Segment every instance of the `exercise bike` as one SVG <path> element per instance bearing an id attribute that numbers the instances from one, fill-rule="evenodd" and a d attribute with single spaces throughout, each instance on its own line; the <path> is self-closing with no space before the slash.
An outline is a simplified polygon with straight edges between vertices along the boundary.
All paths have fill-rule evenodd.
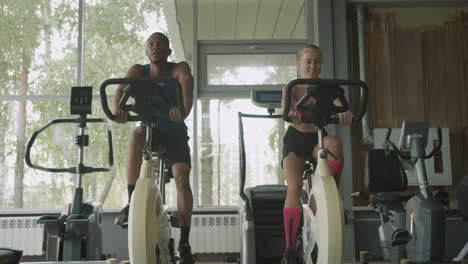
<path id="1" fill-rule="evenodd" d="M 125 78 L 104 80 L 100 88 L 102 108 L 109 119 L 115 120 L 115 117 L 110 110 L 107 102 L 106 87 L 113 84 L 128 84 L 119 103 L 121 109 L 138 114 L 129 116 L 128 121 L 141 121 L 146 128 L 146 140 L 143 152 L 143 161 L 140 173 L 130 203 L 128 231 L 128 246 L 130 263 L 140 264 L 153 263 L 161 264 L 176 263 L 178 259 L 174 252 L 174 240 L 171 236 L 171 225 L 177 227 L 178 220 L 175 215 L 169 215 L 168 208 L 165 204 L 165 184 L 169 182 L 170 168 L 168 168 L 164 149 L 160 148 L 156 151 L 153 151 L 152 130 L 157 120 L 169 119 L 169 109 L 176 106 L 184 113 L 181 86 L 177 80 L 164 77 L 148 77 L 144 78 Z M 160 94 L 161 83 L 173 82 L 176 86 L 177 101 L 174 106 Z M 127 104 L 130 98 L 134 100 L 132 104 Z M 159 164 L 159 169 L 155 169 L 154 163 Z"/>
<path id="2" fill-rule="evenodd" d="M 442 133 L 440 127 L 437 131 L 439 145 L 427 156 L 425 150 L 427 144 L 429 127 L 426 122 L 404 121 L 401 130 L 399 148 L 390 140 L 391 128 L 386 132 L 386 149 L 371 149 L 368 154 L 366 178 L 365 183 L 368 192 L 377 193 L 369 197 L 375 208 L 380 214 L 381 222 L 379 229 L 379 238 L 383 259 L 395 262 L 400 262 L 400 260 L 406 258 L 415 263 L 428 263 L 439 262 L 443 260 L 445 240 L 445 208 L 433 195 L 430 191 L 426 173 L 425 160 L 430 158 L 440 151 L 442 144 Z M 405 171 L 416 170 L 419 184 L 419 192 L 415 194 L 404 195 L 393 193 L 400 191 L 405 191 L 407 186 L 407 177 Z M 354 197 L 364 197 L 357 192 Z M 406 209 L 402 206 L 406 201 Z"/>
<path id="3" fill-rule="evenodd" d="M 298 247 L 303 262 L 307 264 L 315 263 L 326 264 L 344 264 L 343 258 L 344 238 L 344 212 L 341 198 L 327 162 L 328 155 L 333 155 L 323 146 L 323 130 L 329 124 L 338 124 L 340 119 L 330 117 L 348 110 L 349 106 L 340 85 L 347 85 L 354 88 L 361 87 L 361 101 L 358 115 L 353 120 L 353 124 L 359 123 L 366 111 L 368 98 L 368 89 L 367 84 L 361 81 L 343 80 L 309 79 L 297 79 L 290 82 L 287 86 L 285 98 L 285 106 L 283 112 L 283 119 L 288 122 L 292 122 L 288 115 L 291 108 L 291 96 L 293 87 L 297 85 L 310 85 L 306 93 L 296 104 L 297 109 L 312 116 L 307 118 L 302 118 L 302 123 L 313 123 L 317 129 L 319 150 L 317 163 L 315 169 L 306 169 L 303 177 L 307 180 L 308 196 L 308 202 L 302 205 L 303 223 L 301 243 L 302 247 Z M 337 98 L 343 106 L 336 106 L 333 102 Z M 315 98 L 315 103 L 308 103 L 309 98 Z"/>
<path id="4" fill-rule="evenodd" d="M 91 114 L 92 92 L 92 87 L 72 87 L 70 109 L 72 115 L 78 115 L 77 119 L 57 119 L 50 122 L 34 132 L 28 142 L 25 155 L 25 162 L 29 167 L 43 171 L 55 173 L 69 173 L 77 175 L 73 199 L 72 203 L 65 206 L 60 216 L 52 215 L 45 215 L 39 218 L 37 222 L 44 225 L 47 233 L 46 260 L 51 261 L 101 260 L 102 254 L 102 229 L 103 209 L 101 204 L 96 202 L 84 202 L 83 198 L 82 177 L 86 174 L 97 172 L 107 172 L 113 164 L 112 140 L 110 127 L 108 127 L 109 168 L 95 168 L 84 165 L 84 147 L 88 146 L 89 142 L 89 136 L 85 134 L 85 130 L 87 123 L 107 123 L 107 120 L 98 118 L 87 118 L 86 115 Z M 62 123 L 76 123 L 79 129 L 79 133 L 76 137 L 76 142 L 78 150 L 77 166 L 66 168 L 50 168 L 31 163 L 30 153 L 37 136 L 46 129 L 53 125 Z"/>
<path id="5" fill-rule="evenodd" d="M 240 206 L 242 240 L 240 260 L 241 264 L 261 263 L 279 263 L 284 252 L 285 244 L 283 221 L 283 210 L 287 189 L 286 185 L 262 185 L 245 188 L 246 174 L 246 158 L 242 118 L 282 118 L 286 121 L 290 121 L 288 116 L 291 98 L 291 90 L 295 85 L 302 84 L 311 85 L 307 93 L 298 104 L 299 109 L 304 112 L 313 113 L 316 118 L 302 121 L 317 123 L 319 128 L 319 141 L 322 149 L 320 153 L 321 159 L 315 172 L 316 177 L 313 177 L 313 169 L 310 164 L 305 164 L 304 179 L 308 181 L 308 194 L 304 191 L 301 197 L 303 205 L 303 221 L 298 228 L 302 231 L 302 235 L 298 235 L 297 241 L 300 259 L 299 263 L 343 263 L 343 233 L 344 217 L 340 198 L 337 188 L 326 161 L 327 151 L 323 149 L 322 138 L 322 132 L 326 124 L 339 121 L 328 117 L 335 113 L 346 111 L 348 105 L 343 92 L 337 85 L 357 85 L 362 87 L 363 91 L 360 112 L 354 122 L 359 122 L 365 112 L 367 104 L 367 86 L 364 82 L 344 80 L 325 80 L 297 79 L 289 83 L 286 94 L 286 104 L 282 115 L 274 115 L 274 109 L 281 107 L 282 91 L 252 91 L 251 98 L 254 104 L 261 107 L 268 108 L 269 115 L 256 115 L 239 113 L 240 169 L 240 195 L 244 203 Z M 340 108 L 334 107 L 332 101 L 339 97 L 345 107 Z M 303 107 L 304 103 L 312 96 L 317 99 L 316 104 Z M 318 208 L 316 216 L 312 213 L 309 204 L 316 200 L 311 207 Z M 314 255 L 311 254 L 315 247 Z"/>

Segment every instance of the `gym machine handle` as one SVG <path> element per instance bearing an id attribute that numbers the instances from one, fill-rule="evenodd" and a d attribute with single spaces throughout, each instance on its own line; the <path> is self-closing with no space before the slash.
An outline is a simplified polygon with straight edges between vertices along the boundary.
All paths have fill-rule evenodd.
<path id="1" fill-rule="evenodd" d="M 430 152 L 429 154 L 424 157 L 424 159 L 429 159 L 431 158 L 437 153 L 441 150 L 442 144 L 442 131 L 440 127 L 438 129 L 437 127 L 438 142 L 437 147 Z"/>
<path id="2" fill-rule="evenodd" d="M 260 118 L 271 119 L 282 118 L 282 115 L 275 115 L 271 114 L 267 115 L 249 114 L 241 113 L 243 112 L 238 112 L 239 128 L 239 140 L 240 152 L 239 150 L 240 156 L 240 178 L 239 193 L 244 202 L 246 202 L 246 206 L 250 206 L 250 202 L 244 190 L 245 186 L 246 176 L 246 154 L 245 149 L 244 134 L 243 123 L 242 118 Z"/>
<path id="3" fill-rule="evenodd" d="M 411 156 L 403 154 L 397 146 L 390 140 L 390 136 L 392 129 L 388 128 L 386 133 L 385 140 L 385 146 L 387 150 L 390 147 L 394 150 L 401 159 L 407 160 L 411 159 Z M 422 158 L 424 159 L 424 160 L 432 158 L 433 156 L 441 150 L 442 144 L 442 131 L 440 127 L 437 130 L 438 143 L 436 148 L 432 150 L 429 154 Z"/>
<path id="4" fill-rule="evenodd" d="M 368 87 L 366 83 L 362 81 L 358 80 L 352 80 L 330 79 L 295 79 L 288 83 L 287 86 L 285 98 L 285 105 L 283 111 L 283 119 L 287 122 L 291 122 L 291 119 L 289 118 L 289 114 L 291 107 L 291 97 L 292 93 L 291 91 L 294 86 L 303 84 L 308 85 L 314 85 L 335 86 L 344 85 L 359 86 L 362 92 L 361 97 L 360 109 L 358 114 L 353 120 L 353 124 L 359 123 L 365 113 L 367 108 L 368 96 Z M 339 124 L 339 118 L 330 118 L 329 123 L 335 124 Z M 338 111 L 342 111 L 341 107 L 336 107 Z M 343 98 L 337 97 L 344 103 Z M 345 107 L 348 104 L 344 104 Z"/>
<path id="5" fill-rule="evenodd" d="M 80 118 L 74 119 L 58 119 L 51 121 L 45 125 L 41 128 L 35 131 L 29 140 L 27 146 L 25 156 L 25 161 L 28 166 L 32 168 L 48 172 L 57 173 L 66 172 L 74 174 L 78 173 L 82 173 L 103 172 L 110 171 L 110 168 L 103 168 L 97 167 L 97 168 L 85 166 L 82 164 L 79 165 L 79 168 L 75 167 L 63 168 L 49 168 L 34 164 L 31 162 L 30 155 L 31 149 L 38 135 L 50 126 L 61 123 L 101 123 L 99 122 L 106 123 L 108 122 L 104 119 L 98 118 Z M 109 155 L 108 159 L 109 163 L 109 167 L 113 166 L 113 157 L 112 136 L 110 131 L 110 127 L 108 127 L 108 139 Z"/>
<path id="6" fill-rule="evenodd" d="M 126 106 L 129 108 L 124 110 L 133 111 L 134 109 L 134 105 L 126 105 L 125 104 L 130 97 L 139 96 L 155 96 L 155 89 L 151 89 L 152 88 L 161 87 L 158 83 L 174 83 L 176 86 L 176 101 L 174 106 L 180 109 L 184 115 L 185 111 L 183 101 L 183 97 L 181 85 L 177 79 L 166 77 L 144 77 L 142 78 L 120 78 L 108 79 L 103 82 L 100 87 L 100 94 L 103 111 L 109 119 L 115 121 L 115 116 L 109 108 L 107 98 L 106 89 L 109 85 L 122 84 L 130 85 L 124 89 L 124 93 L 120 102 L 121 107 Z M 163 100 L 163 105 L 157 106 L 164 111 L 159 111 L 156 114 L 159 119 L 169 119 L 168 115 L 170 104 L 163 96 L 158 96 L 158 98 Z M 129 115 L 128 121 L 143 121 L 140 115 Z M 136 89 L 136 87 L 150 88 L 150 89 Z"/>

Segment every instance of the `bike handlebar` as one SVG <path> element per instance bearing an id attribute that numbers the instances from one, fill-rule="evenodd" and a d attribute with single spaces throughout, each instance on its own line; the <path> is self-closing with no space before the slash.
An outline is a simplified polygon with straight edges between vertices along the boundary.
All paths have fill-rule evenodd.
<path id="1" fill-rule="evenodd" d="M 303 84 L 307 85 L 324 86 L 333 86 L 346 85 L 359 86 L 362 91 L 360 109 L 358 114 L 353 120 L 353 124 L 354 124 L 360 121 L 366 112 L 368 100 L 368 87 L 366 83 L 362 81 L 358 80 L 352 80 L 330 79 L 295 79 L 288 83 L 287 85 L 285 97 L 285 105 L 283 111 L 283 119 L 287 122 L 291 122 L 291 119 L 289 117 L 289 113 L 291 109 L 291 104 L 292 88 L 297 85 Z M 334 106 L 333 109 L 336 110 L 336 113 L 346 111 L 348 103 L 344 97 L 337 96 L 343 104 L 343 107 Z M 339 124 L 339 119 L 337 118 L 329 118 L 327 123 Z M 304 122 L 310 122 L 310 119 L 304 118 Z"/>
<path id="2" fill-rule="evenodd" d="M 97 123 L 102 122 L 107 123 L 107 120 L 99 118 L 84 118 L 80 117 L 75 119 L 59 119 L 53 120 L 48 123 L 41 128 L 35 131 L 29 140 L 26 148 L 25 159 L 26 164 L 31 168 L 54 173 L 66 172 L 71 173 L 84 173 L 101 172 L 110 171 L 110 168 L 97 168 L 85 166 L 81 163 L 79 167 L 59 168 L 53 168 L 45 167 L 38 165 L 32 163 L 30 156 L 31 149 L 38 135 L 50 126 L 61 123 Z M 113 157 L 112 136 L 109 128 L 108 130 L 108 139 L 109 155 L 108 159 L 109 163 L 109 167 L 113 166 Z"/>
<path id="3" fill-rule="evenodd" d="M 125 89 L 119 105 L 128 107 L 125 110 L 137 113 L 138 115 L 129 115 L 128 121 L 140 121 L 152 115 L 159 119 L 169 119 L 169 107 L 173 106 L 180 109 L 181 113 L 185 114 L 185 111 L 183 103 L 182 88 L 178 80 L 173 78 L 165 77 L 146 77 L 142 78 L 120 78 L 108 79 L 103 82 L 100 87 L 100 94 L 103 111 L 109 119 L 115 121 L 115 116 L 109 108 L 108 106 L 106 89 L 109 85 L 118 84 L 127 84 L 130 86 Z M 154 105 L 149 106 L 147 105 L 143 106 L 135 105 L 137 104 L 142 104 L 139 102 L 134 105 L 125 105 L 126 101 L 131 97 L 138 98 L 147 96 L 145 97 L 154 96 L 163 101 L 163 105 L 154 106 Z M 160 83 L 174 83 L 176 87 L 176 100 L 175 104 L 171 104 L 167 99 L 161 96 L 159 92 L 161 88 Z M 149 111 L 153 111 L 153 113 L 148 113 Z M 147 114 L 142 114 L 143 112 Z"/>

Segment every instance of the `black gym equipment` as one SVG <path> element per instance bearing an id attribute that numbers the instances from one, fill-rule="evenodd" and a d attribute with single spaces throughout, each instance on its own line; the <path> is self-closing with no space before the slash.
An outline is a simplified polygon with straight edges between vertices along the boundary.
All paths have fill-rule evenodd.
<path id="1" fill-rule="evenodd" d="M 465 175 L 457 189 L 456 197 L 457 199 L 459 211 L 462 218 L 467 225 L 468 223 L 468 175 Z M 461 249 L 459 253 L 453 260 L 454 262 L 458 263 L 462 261 L 465 257 L 466 256 L 468 256 L 468 238 L 467 236 L 467 241 L 463 248 Z"/>
<path id="2" fill-rule="evenodd" d="M 375 194 L 370 196 L 370 200 L 374 205 L 374 209 L 380 214 L 381 222 L 379 229 L 380 246 L 385 260 L 398 262 L 405 257 L 413 263 L 432 263 L 436 261 L 442 261 L 445 242 L 445 208 L 433 195 L 430 191 L 426 173 L 425 160 L 430 158 L 441 149 L 442 136 L 441 129 L 437 130 L 439 145 L 427 156 L 424 148 L 427 146 L 429 125 L 424 122 L 404 121 L 401 132 L 399 147 L 389 140 L 391 129 L 386 134 L 386 149 L 371 149 L 368 154 L 366 178 L 365 183 L 367 191 Z M 420 191 L 416 194 L 406 195 L 396 194 L 395 192 L 405 191 L 407 186 L 407 179 L 405 170 L 416 170 L 419 184 Z M 402 206 L 406 200 L 406 207 Z"/>
<path id="3" fill-rule="evenodd" d="M 84 160 L 84 149 L 89 143 L 89 136 L 85 134 L 85 130 L 87 123 L 107 123 L 107 120 L 98 118 L 87 118 L 86 115 L 91 114 L 92 92 L 92 87 L 72 87 L 70 106 L 71 114 L 79 116 L 75 119 L 57 119 L 50 122 L 34 132 L 27 145 L 25 157 L 26 164 L 31 168 L 54 173 L 67 173 L 76 174 L 75 189 L 72 203 L 65 205 L 62 212 L 59 216 L 53 215 L 44 215 L 38 219 L 38 224 L 44 224 L 47 234 L 46 261 L 68 261 L 91 260 L 100 260 L 102 257 L 102 229 L 103 209 L 101 204 L 96 202 L 84 202 L 83 198 L 82 177 L 86 174 L 97 172 L 108 172 L 113 164 L 112 138 L 110 127 L 108 125 L 108 142 L 109 154 L 108 156 L 109 168 L 98 168 L 86 166 L 83 162 Z M 51 126 L 62 123 L 76 123 L 78 127 L 79 131 L 76 137 L 76 143 L 78 151 L 77 166 L 66 168 L 53 168 L 45 167 L 32 163 L 30 157 L 31 149 L 38 135 Z"/>
<path id="4" fill-rule="evenodd" d="M 282 118 L 282 115 L 274 115 L 275 108 L 281 108 L 281 103 L 282 91 L 251 91 L 251 98 L 254 104 L 260 107 L 267 108 L 269 113 L 268 115 L 264 115 L 248 114 L 239 112 L 239 142 L 240 146 L 239 150 L 240 156 L 240 186 L 239 193 L 244 203 L 240 209 L 242 238 L 240 263 L 244 264 L 253 263 L 261 264 L 272 263 L 279 263 L 284 252 L 285 244 L 283 221 L 283 209 L 287 191 L 286 185 L 262 185 L 245 188 L 246 174 L 246 158 L 244 136 L 243 118 L 250 118 L 273 119 Z M 307 195 L 304 191 L 302 197 L 304 203 L 307 199 Z"/>
<path id="5" fill-rule="evenodd" d="M 14 249 L 8 248 L 0 248 L 0 264 L 19 264 L 22 256 L 22 252 L 23 251 Z"/>

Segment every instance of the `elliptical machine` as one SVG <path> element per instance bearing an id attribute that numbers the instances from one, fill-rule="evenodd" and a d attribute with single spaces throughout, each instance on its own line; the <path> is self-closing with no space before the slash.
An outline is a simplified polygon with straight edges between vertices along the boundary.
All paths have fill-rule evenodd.
<path id="1" fill-rule="evenodd" d="M 241 231 L 242 233 L 240 259 L 240 264 L 252 264 L 250 263 L 262 264 L 279 263 L 283 254 L 286 242 L 284 236 L 283 213 L 283 209 L 287 191 L 287 187 L 282 184 L 273 184 L 261 185 L 245 188 L 246 176 L 246 153 L 245 148 L 243 118 L 272 119 L 282 118 L 282 115 L 275 115 L 274 113 L 276 108 L 281 108 L 281 103 L 282 91 L 257 91 L 253 90 L 251 93 L 251 99 L 254 105 L 268 109 L 268 115 L 249 114 L 238 112 L 239 123 L 240 182 L 239 193 L 243 201 L 239 208 L 241 220 Z M 307 195 L 304 190 L 301 200 L 305 203 L 307 199 Z"/>
<path id="2" fill-rule="evenodd" d="M 426 173 L 425 160 L 430 158 L 441 149 L 442 136 L 441 129 L 437 130 L 439 145 L 427 156 L 424 150 L 427 144 L 429 125 L 424 122 L 404 121 L 401 129 L 399 148 L 390 140 L 391 128 L 386 135 L 386 149 L 373 149 L 369 151 L 368 156 L 366 179 L 366 187 L 369 192 L 378 193 L 370 197 L 381 217 L 381 226 L 379 226 L 379 234 L 380 244 L 384 260 L 398 262 L 405 257 L 414 263 L 432 263 L 436 261 L 442 261 L 443 257 L 445 241 L 445 208 L 439 201 L 435 199 L 430 191 Z M 407 180 L 405 170 L 416 170 L 418 178 L 420 192 L 414 195 L 400 195 L 389 192 L 404 191 L 407 185 Z M 401 204 L 406 201 L 406 208 Z"/>
<path id="3" fill-rule="evenodd" d="M 89 143 L 89 136 L 85 134 L 85 130 L 87 123 L 107 123 L 107 120 L 98 118 L 87 118 L 86 115 L 91 114 L 92 92 L 92 87 L 72 87 L 70 106 L 71 115 L 78 115 L 77 119 L 57 119 L 50 122 L 41 128 L 35 131 L 29 140 L 26 150 L 25 161 L 29 167 L 43 171 L 55 173 L 62 173 L 66 172 L 77 175 L 76 177 L 74 194 L 72 203 L 65 205 L 60 216 L 52 215 L 45 215 L 39 218 L 37 222 L 44 225 L 47 233 L 47 238 L 46 261 L 69 261 L 92 260 L 101 260 L 102 256 L 102 229 L 103 209 L 101 204 L 97 202 L 84 202 L 83 198 L 82 177 L 86 174 L 97 172 L 105 172 L 110 171 L 110 168 L 95 168 L 84 165 L 84 149 Z M 76 142 L 78 151 L 77 166 L 66 168 L 50 168 L 31 163 L 30 155 L 31 149 L 38 135 L 51 126 L 59 123 L 76 123 L 79 129 L 79 133 L 76 137 Z M 108 143 L 109 153 L 108 157 L 109 167 L 113 166 L 113 160 L 112 139 L 110 127 L 108 125 Z"/>

